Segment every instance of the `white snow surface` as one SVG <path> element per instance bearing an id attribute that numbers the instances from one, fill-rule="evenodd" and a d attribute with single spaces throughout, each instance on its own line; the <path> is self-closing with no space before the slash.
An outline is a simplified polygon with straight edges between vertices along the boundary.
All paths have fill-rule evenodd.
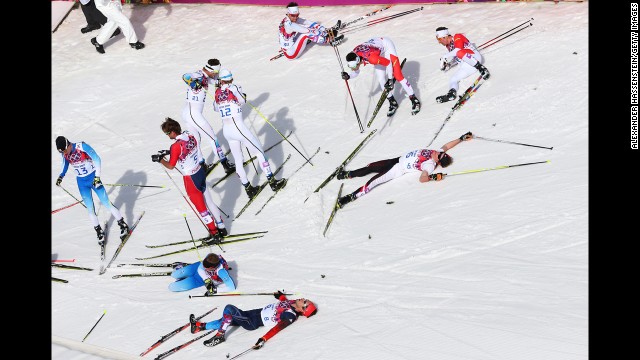
<path id="1" fill-rule="evenodd" d="M 106 55 L 98 54 L 89 41 L 98 33 L 80 34 L 86 20 L 79 8 L 73 10 L 52 36 L 51 203 L 52 211 L 75 201 L 54 183 L 62 167 L 53 139 L 59 135 L 91 144 L 103 159 L 102 179 L 105 184 L 161 185 L 165 188 L 108 186 L 109 197 L 131 225 L 141 212 L 147 212 L 112 266 L 100 276 L 99 248 L 85 208 L 78 204 L 52 215 L 51 259 L 76 259 L 71 265 L 93 268 L 93 272 L 52 268 L 52 276 L 70 281 L 52 284 L 52 358 L 70 360 L 133 359 L 166 334 L 187 323 L 190 312 L 199 315 L 214 307 L 218 309 L 202 320 L 217 319 L 228 302 L 248 311 L 276 300 L 269 296 L 243 296 L 189 299 L 188 295 L 203 295 L 204 287 L 180 294 L 167 290 L 171 277 L 124 278 L 112 279 L 112 275 L 166 270 L 156 268 L 116 267 L 118 263 L 195 262 L 209 252 L 221 253 L 229 261 L 240 292 L 272 292 L 280 288 L 313 300 L 320 310 L 313 318 L 302 318 L 243 359 L 297 359 L 568 360 L 588 358 L 588 3 L 510 3 L 410 4 L 394 6 L 358 24 L 422 6 L 424 10 L 348 34 L 346 42 L 338 47 L 341 59 L 355 46 L 377 35 L 393 39 L 400 57 L 408 59 L 403 71 L 423 103 L 420 114 L 410 115 L 411 104 L 399 85 L 394 89 L 401 106 L 393 118 L 386 118 L 386 102 L 371 128 L 360 134 L 352 103 L 333 48 L 311 44 L 299 60 L 268 60 L 278 52 L 277 25 L 284 15 L 283 7 L 194 4 L 123 5 L 146 49 L 133 50 L 121 35 L 105 44 Z M 150 156 L 172 143 L 159 128 L 165 116 L 180 120 L 186 89 L 180 75 L 202 68 L 207 59 L 216 57 L 234 73 L 234 83 L 242 85 L 252 106 L 244 106 L 245 121 L 267 148 L 281 138 L 263 116 L 282 133 L 294 131 L 290 142 L 308 158 L 321 146 L 321 152 L 292 177 L 305 159 L 286 141 L 268 153 L 274 168 L 292 154 L 281 175 L 290 179 L 287 186 L 258 215 L 254 215 L 272 193 L 268 187 L 241 217 L 233 219 L 248 199 L 235 175 L 212 190 L 232 234 L 268 230 L 264 238 L 206 249 L 143 261 L 137 260 L 183 247 L 151 248 L 144 246 L 191 239 L 184 215 L 194 238 L 207 233 L 187 203 L 180 174 L 152 162 Z M 435 41 L 435 28 L 445 25 L 479 45 L 532 18 L 532 26 L 482 51 L 491 76 L 462 109 L 454 114 L 432 145 L 436 148 L 468 131 L 482 137 L 548 147 L 554 150 L 477 139 L 462 143 L 450 151 L 455 163 L 440 172 L 449 173 L 550 160 L 546 163 L 446 177 L 442 182 L 418 183 L 418 173 L 408 174 L 378 187 L 338 212 L 325 238 L 322 234 L 342 181 L 345 194 L 364 184 L 369 177 L 331 181 L 319 193 L 312 193 L 374 128 L 379 130 L 346 167 L 350 170 L 428 145 L 450 111 L 452 103 L 437 104 L 434 98 L 447 92 L 449 75 L 438 70 L 444 48 Z M 202 345 L 203 338 L 172 355 L 168 359 L 225 359 L 250 348 L 267 329 L 252 331 L 239 328 L 227 334 L 227 341 L 212 349 Z M 366 124 L 381 93 L 369 65 L 349 84 L 361 121 Z M 381 6 L 302 7 L 302 16 L 331 26 L 339 19 L 348 22 Z M 118 227 L 109 212 L 97 205 L 100 221 L 109 219 L 107 261 L 118 246 Z M 185 329 L 145 356 L 151 358 L 195 337 Z M 205 114 L 227 150 L 219 119 L 208 100 Z M 75 196 L 80 197 L 71 170 L 61 185 Z M 250 166 L 246 167 L 253 184 L 266 180 Z M 208 163 L 214 159 L 209 142 L 202 145 Z M 209 185 L 223 175 L 220 166 L 208 178 Z M 464 91 L 475 79 L 474 74 L 460 83 Z M 83 343 L 83 339 L 106 309 L 106 314 Z"/>

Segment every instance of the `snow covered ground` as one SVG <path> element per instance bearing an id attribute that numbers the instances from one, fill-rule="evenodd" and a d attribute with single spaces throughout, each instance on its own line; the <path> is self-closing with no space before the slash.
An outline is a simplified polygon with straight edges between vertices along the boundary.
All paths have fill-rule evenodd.
<path id="1" fill-rule="evenodd" d="M 271 192 L 268 188 L 238 220 L 233 219 L 248 199 L 235 176 L 213 189 L 213 197 L 230 217 L 224 219 L 231 233 L 269 230 L 264 238 L 225 246 L 223 255 L 231 264 L 241 292 L 270 292 L 282 288 L 313 300 L 320 308 L 316 317 L 300 319 L 245 359 L 506 359 L 586 359 L 588 355 L 588 151 L 588 3 L 523 3 L 424 5 L 424 10 L 354 32 L 339 49 L 342 59 L 353 47 L 376 35 L 393 39 L 400 57 L 408 59 L 404 70 L 422 102 L 422 112 L 410 116 L 411 104 L 398 85 L 394 91 L 401 107 L 392 119 L 385 118 L 387 103 L 371 127 L 361 134 L 334 50 L 329 46 L 310 45 L 300 60 L 267 60 L 278 53 L 277 27 L 285 8 L 199 4 L 124 5 L 146 49 L 135 51 L 119 36 L 105 45 L 106 55 L 97 54 L 89 40 L 98 33 L 80 34 L 85 22 L 81 9 L 74 9 L 52 35 L 51 206 L 54 210 L 75 201 L 54 183 L 62 167 L 53 141 L 58 134 L 93 145 L 103 160 L 103 183 L 161 185 L 165 188 L 108 187 L 110 198 L 130 224 L 145 210 L 145 216 L 111 268 L 99 276 L 99 249 L 84 207 L 76 205 L 52 215 L 52 259 L 77 259 L 72 265 L 93 268 L 92 272 L 52 268 L 52 275 L 70 282 L 52 284 L 52 358 L 68 360 L 133 359 L 167 333 L 186 323 L 191 312 L 197 315 L 219 308 L 203 320 L 217 319 L 227 302 L 248 310 L 276 300 L 268 296 L 197 298 L 168 291 L 170 277 L 112 278 L 116 274 L 159 271 L 151 268 L 115 267 L 181 247 L 151 249 L 148 245 L 191 239 L 183 213 L 195 238 L 207 233 L 184 199 L 182 180 L 177 171 L 169 171 L 177 186 L 149 156 L 171 145 L 159 126 L 167 115 L 179 121 L 185 89 L 181 74 L 201 68 L 208 58 L 218 58 L 244 89 L 253 107 L 244 107 L 245 121 L 267 147 L 281 137 L 259 114 L 263 114 L 282 133 L 294 131 L 290 141 L 307 157 L 321 147 L 320 153 L 290 179 L 287 187 L 256 216 Z M 417 172 L 382 185 L 338 212 L 325 238 L 321 235 L 342 181 L 335 179 L 317 194 L 312 192 L 373 128 L 379 130 L 347 166 L 348 170 L 428 145 L 453 105 L 436 103 L 434 98 L 447 92 L 449 74 L 437 70 L 443 49 L 433 34 L 439 25 L 464 34 L 479 45 L 531 18 L 534 25 L 482 51 L 492 75 L 464 107 L 452 117 L 432 145 L 436 148 L 468 131 L 482 137 L 545 146 L 553 150 L 475 139 L 449 151 L 455 160 L 445 173 L 551 160 L 547 163 L 450 177 L 441 182 L 419 183 Z M 249 348 L 266 330 L 249 331 L 239 328 L 229 334 L 226 342 L 214 348 L 202 347 L 202 339 L 172 355 L 168 359 L 225 359 Z M 359 78 L 348 81 L 360 118 L 366 124 L 380 94 L 371 69 L 365 66 Z M 355 19 L 381 6 L 301 8 L 301 16 L 327 25 Z M 267 154 L 276 167 L 291 153 L 282 175 L 288 177 L 305 162 L 290 144 L 284 143 Z M 150 359 L 196 336 L 184 330 L 145 356 Z M 218 246 L 146 262 L 195 262 Z M 110 218 L 108 260 L 117 247 L 117 224 Z M 377 19 L 422 5 L 397 5 L 369 19 Z M 221 137 L 220 121 L 208 102 L 205 115 Z M 344 180 L 345 194 L 364 184 L 367 178 Z M 80 197 L 72 173 L 61 184 L 76 197 Z M 218 167 L 207 179 L 210 185 L 224 173 Z M 107 313 L 84 342 L 80 342 L 106 309 Z M 248 169 L 253 184 L 265 178 Z M 214 159 L 207 141 L 203 148 L 209 162 Z M 103 222 L 111 215 L 100 206 L 98 214 Z M 472 75 L 460 84 L 462 91 L 476 78 Z M 201 296 L 203 288 L 188 293 Z"/>

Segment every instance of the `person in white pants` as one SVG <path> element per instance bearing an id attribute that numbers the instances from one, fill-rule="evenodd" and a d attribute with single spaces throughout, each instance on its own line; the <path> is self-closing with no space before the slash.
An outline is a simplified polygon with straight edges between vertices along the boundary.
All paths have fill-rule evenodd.
<path id="1" fill-rule="evenodd" d="M 242 109 L 242 105 L 246 103 L 246 95 L 242 91 L 242 87 L 237 85 L 233 84 L 233 77 L 229 69 L 221 68 L 218 76 L 220 83 L 220 87 L 216 89 L 214 97 L 214 110 L 220 113 L 223 124 L 223 134 L 229 145 L 235 160 L 241 164 L 243 160 L 242 146 L 246 146 L 251 154 L 257 156 L 261 167 L 267 178 L 270 186 L 273 191 L 277 191 L 286 185 L 286 179 L 276 180 L 271 170 L 268 158 L 266 156 L 262 146 L 254 134 L 250 132 L 243 121 Z M 238 165 L 236 171 L 250 199 L 254 197 L 258 192 L 258 187 L 252 186 L 242 165 Z"/>
<path id="2" fill-rule="evenodd" d="M 95 6 L 100 12 L 106 16 L 107 22 L 103 25 L 101 30 L 97 37 L 92 38 L 91 42 L 95 47 L 98 52 L 104 54 L 105 52 L 103 45 L 112 35 L 117 28 L 120 28 L 125 38 L 129 43 L 131 47 L 138 50 L 146 47 L 143 43 L 139 41 L 130 20 L 122 13 L 122 5 L 120 0 L 95 0 Z"/>

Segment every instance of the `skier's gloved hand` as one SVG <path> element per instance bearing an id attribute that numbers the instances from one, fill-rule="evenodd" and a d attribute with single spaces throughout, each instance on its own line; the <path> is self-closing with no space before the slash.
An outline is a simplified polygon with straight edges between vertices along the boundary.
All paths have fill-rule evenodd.
<path id="1" fill-rule="evenodd" d="M 55 185 L 57 186 L 61 186 L 60 185 L 63 179 L 63 176 L 59 176 L 56 181 Z"/>
<path id="2" fill-rule="evenodd" d="M 103 185 L 99 176 L 95 176 L 93 180 L 93 186 L 94 188 L 98 188 Z"/>
<path id="3" fill-rule="evenodd" d="M 346 72 L 343 71 L 341 74 L 342 79 L 344 80 L 348 80 L 350 79 L 350 75 Z"/>
<path id="4" fill-rule="evenodd" d="M 276 299 L 280 299 L 281 296 L 285 294 L 279 290 L 276 292 L 274 292 L 274 296 Z"/>
<path id="5" fill-rule="evenodd" d="M 388 79 L 384 85 L 384 88 L 389 91 L 393 90 L 393 84 L 394 86 L 392 79 Z"/>
<path id="6" fill-rule="evenodd" d="M 256 343 L 253 348 L 257 350 L 263 347 L 266 341 L 265 339 L 261 337 Z"/>
<path id="7" fill-rule="evenodd" d="M 447 61 L 444 57 L 441 57 L 440 60 L 440 70 L 442 71 L 446 71 L 449 65 Z"/>
<path id="8" fill-rule="evenodd" d="M 440 173 L 436 173 L 429 175 L 429 176 L 431 180 L 439 181 L 443 179 L 444 178 L 444 174 Z"/>
<path id="9" fill-rule="evenodd" d="M 211 279 L 210 278 L 205 280 L 205 285 L 207 289 L 207 292 L 205 292 L 204 296 L 211 296 L 217 293 L 217 290 Z"/>
<path id="10" fill-rule="evenodd" d="M 468 132 L 460 136 L 459 138 L 461 141 L 465 141 L 469 140 L 473 138 L 473 136 L 472 132 Z"/>

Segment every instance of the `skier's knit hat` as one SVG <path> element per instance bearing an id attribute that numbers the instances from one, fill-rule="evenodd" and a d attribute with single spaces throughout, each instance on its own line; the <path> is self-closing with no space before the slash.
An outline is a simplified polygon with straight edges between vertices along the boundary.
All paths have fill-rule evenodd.
<path id="1" fill-rule="evenodd" d="M 315 314 L 317 312 L 317 308 L 314 303 L 307 299 L 305 299 L 306 308 L 305 309 L 303 313 L 304 316 L 308 318 Z"/>
<path id="2" fill-rule="evenodd" d="M 64 152 L 69 144 L 69 142 L 67 138 L 63 136 L 58 136 L 56 139 L 56 147 L 59 152 Z"/>
<path id="3" fill-rule="evenodd" d="M 210 269 L 218 266 L 220 262 L 220 259 L 218 255 L 214 253 L 209 253 L 205 258 L 202 263 L 203 263 L 204 268 Z"/>

